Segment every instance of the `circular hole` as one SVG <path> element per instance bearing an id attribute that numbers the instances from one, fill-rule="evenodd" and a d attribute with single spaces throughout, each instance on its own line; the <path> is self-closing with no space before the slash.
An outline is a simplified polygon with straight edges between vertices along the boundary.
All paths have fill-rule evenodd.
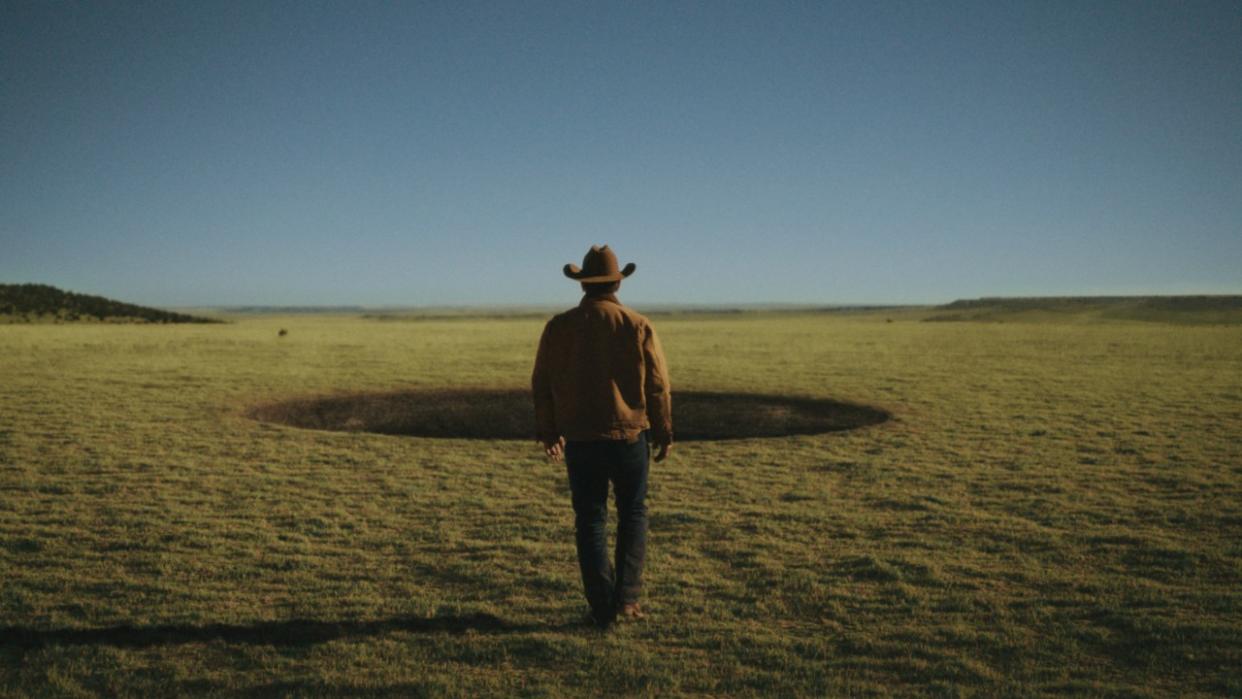
<path id="1" fill-rule="evenodd" d="M 438 438 L 497 439 L 529 440 L 534 438 L 533 405 L 529 390 L 449 389 L 354 394 L 294 399 L 255 407 L 247 414 L 254 419 L 302 428 Z M 724 392 L 677 391 L 673 395 L 674 433 L 677 441 L 714 440 L 816 434 L 847 430 L 885 422 L 891 416 L 886 411 L 872 407 L 825 399 Z"/>

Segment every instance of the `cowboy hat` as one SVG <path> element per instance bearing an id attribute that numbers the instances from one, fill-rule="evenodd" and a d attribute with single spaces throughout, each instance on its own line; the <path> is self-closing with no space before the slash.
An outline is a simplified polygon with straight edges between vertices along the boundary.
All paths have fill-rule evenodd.
<path id="1" fill-rule="evenodd" d="M 593 245 L 584 257 L 582 267 L 572 264 L 566 264 L 563 269 L 564 275 L 579 282 L 590 283 L 618 281 L 631 275 L 636 269 L 636 264 L 628 263 L 623 269 L 619 269 L 616 256 L 607 245 L 601 247 Z"/>

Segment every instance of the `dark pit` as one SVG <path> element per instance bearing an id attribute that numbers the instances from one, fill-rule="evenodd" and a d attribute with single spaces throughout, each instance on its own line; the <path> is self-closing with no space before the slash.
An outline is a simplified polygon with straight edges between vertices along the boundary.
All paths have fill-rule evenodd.
<path id="1" fill-rule="evenodd" d="M 439 438 L 533 440 L 533 406 L 530 393 L 524 390 L 444 389 L 343 395 L 295 399 L 255 407 L 248 413 L 251 418 L 265 422 L 279 423 L 301 428 Z M 820 434 L 854 429 L 884 422 L 891 416 L 879 408 L 825 399 L 725 392 L 674 391 L 673 398 L 674 432 L 677 441 L 718 440 Z"/>

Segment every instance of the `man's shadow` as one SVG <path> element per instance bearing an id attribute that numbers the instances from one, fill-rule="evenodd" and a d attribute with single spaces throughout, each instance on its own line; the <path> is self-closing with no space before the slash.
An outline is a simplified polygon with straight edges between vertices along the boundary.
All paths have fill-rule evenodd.
<path id="1" fill-rule="evenodd" d="M 58 645 L 103 645 L 134 648 L 220 640 L 229 643 L 296 646 L 316 644 L 347 637 L 379 635 L 395 632 L 434 633 L 474 633 L 497 634 L 570 629 L 581 627 L 582 623 L 540 624 L 512 624 L 486 612 L 454 616 L 420 617 L 408 616 L 369 621 L 339 621 L 293 620 L 258 623 L 247 625 L 211 624 L 199 626 L 188 625 L 136 626 L 127 625 L 99 628 L 71 629 L 41 629 L 22 627 L 0 627 L 0 647 L 25 650 Z"/>

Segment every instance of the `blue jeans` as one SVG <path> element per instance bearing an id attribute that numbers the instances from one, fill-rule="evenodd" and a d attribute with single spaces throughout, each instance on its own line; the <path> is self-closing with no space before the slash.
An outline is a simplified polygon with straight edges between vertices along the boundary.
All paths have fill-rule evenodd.
<path id="1" fill-rule="evenodd" d="M 649 454 L 647 436 L 645 431 L 633 444 L 622 440 L 566 442 L 565 455 L 575 515 L 576 545 L 585 595 L 597 620 L 610 621 L 621 605 L 637 602 L 641 591 L 648 523 L 645 500 L 647 488 Z M 615 556 L 615 570 L 606 550 L 607 533 L 606 526 L 609 481 L 613 483 L 618 522 Z"/>

